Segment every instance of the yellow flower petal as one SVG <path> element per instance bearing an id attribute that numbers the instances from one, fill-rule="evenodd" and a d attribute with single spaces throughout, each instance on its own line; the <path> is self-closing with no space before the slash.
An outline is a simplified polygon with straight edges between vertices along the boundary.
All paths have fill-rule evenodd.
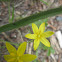
<path id="1" fill-rule="evenodd" d="M 17 62 L 15 61 L 6 61 L 9 62 Z"/>
<path id="2" fill-rule="evenodd" d="M 42 37 L 41 40 L 41 41 L 45 46 L 50 47 L 50 43 L 47 39 Z"/>
<path id="3" fill-rule="evenodd" d="M 14 56 L 8 55 L 4 55 L 4 59 L 9 62 L 13 62 L 11 61 L 15 62 L 13 61 L 17 58 L 14 58 Z"/>
<path id="4" fill-rule="evenodd" d="M 39 32 L 43 33 L 45 29 L 45 23 L 42 23 L 39 28 Z"/>
<path id="5" fill-rule="evenodd" d="M 16 54 L 17 52 L 15 48 L 10 44 L 7 42 L 6 41 L 6 45 L 8 52 L 9 50 L 10 55 L 12 53 Z"/>
<path id="6" fill-rule="evenodd" d="M 36 50 L 38 48 L 40 41 L 36 39 L 34 41 L 34 50 Z"/>
<path id="7" fill-rule="evenodd" d="M 23 62 L 23 61 L 19 59 L 17 62 Z"/>
<path id="8" fill-rule="evenodd" d="M 47 38 L 48 37 L 49 37 L 55 33 L 51 31 L 46 31 L 48 32 L 44 32 L 42 35 L 42 36 Z"/>
<path id="9" fill-rule="evenodd" d="M 27 61 L 31 61 L 35 59 L 37 57 L 34 55 L 28 54 L 24 54 L 21 59 L 25 62 Z"/>
<path id="10" fill-rule="evenodd" d="M 16 61 L 6 61 L 9 62 L 18 62 Z"/>
<path id="11" fill-rule="evenodd" d="M 24 54 L 26 47 L 27 43 L 25 42 L 24 42 L 18 47 L 17 54 L 18 56 L 22 56 Z"/>
<path id="12" fill-rule="evenodd" d="M 35 39 L 36 38 L 36 34 L 28 34 L 26 35 L 25 36 L 25 37 L 31 39 Z"/>
<path id="13" fill-rule="evenodd" d="M 17 62 L 16 59 L 13 61 L 6 61 L 9 62 Z"/>
<path id="14" fill-rule="evenodd" d="M 32 24 L 32 28 L 34 33 L 38 33 L 38 28 L 33 22 Z"/>

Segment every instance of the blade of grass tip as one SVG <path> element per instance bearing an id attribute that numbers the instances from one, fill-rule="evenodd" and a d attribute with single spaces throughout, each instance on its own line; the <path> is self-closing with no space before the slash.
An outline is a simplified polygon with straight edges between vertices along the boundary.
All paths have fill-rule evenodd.
<path id="1" fill-rule="evenodd" d="M 13 9 L 12 14 L 12 18 L 11 22 L 13 22 L 14 18 L 14 3 L 13 5 Z"/>
<path id="2" fill-rule="evenodd" d="M 7 42 L 14 45 L 18 47 L 19 45 L 19 44 L 11 42 L 5 41 L 0 39 L 1 42 L 6 43 Z"/>
<path id="3" fill-rule="evenodd" d="M 39 0 L 42 2 L 47 5 L 48 5 L 48 3 L 42 0 Z"/>

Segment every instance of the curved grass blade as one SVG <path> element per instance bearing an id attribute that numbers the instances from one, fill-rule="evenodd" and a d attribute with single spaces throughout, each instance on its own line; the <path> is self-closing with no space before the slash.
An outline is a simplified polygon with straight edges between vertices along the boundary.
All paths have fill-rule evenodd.
<path id="1" fill-rule="evenodd" d="M 33 22 L 37 21 L 41 19 L 45 19 L 45 18 L 57 15 L 62 13 L 62 6 L 60 6 L 60 7 L 52 9 L 45 11 L 40 12 L 32 15 L 28 17 L 22 19 L 16 22 L 8 24 L 5 25 L 0 27 L 0 33 L 3 32 L 8 31 L 13 29 L 20 28 L 22 26 L 24 26 Z"/>

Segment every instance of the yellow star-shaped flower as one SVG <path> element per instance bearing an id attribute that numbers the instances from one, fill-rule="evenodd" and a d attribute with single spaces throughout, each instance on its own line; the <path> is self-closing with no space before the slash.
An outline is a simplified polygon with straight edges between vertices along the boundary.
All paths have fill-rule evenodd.
<path id="1" fill-rule="evenodd" d="M 27 43 L 25 42 L 23 43 L 19 46 L 19 47 L 17 51 L 16 50 L 11 44 L 7 43 L 6 42 L 6 46 L 10 54 L 11 55 L 4 55 L 5 60 L 8 62 L 28 62 L 33 60 L 37 57 L 34 55 L 28 54 L 24 54 L 26 47 Z"/>
<path id="2" fill-rule="evenodd" d="M 33 23 L 32 24 L 33 33 L 35 34 L 29 34 L 25 35 L 25 37 L 30 39 L 34 39 L 34 49 L 35 51 L 38 47 L 40 42 L 41 41 L 45 46 L 50 47 L 50 43 L 46 38 L 54 34 L 52 31 L 50 31 L 44 32 L 45 28 L 45 23 L 42 23 L 39 28 L 38 30 L 38 27 Z"/>

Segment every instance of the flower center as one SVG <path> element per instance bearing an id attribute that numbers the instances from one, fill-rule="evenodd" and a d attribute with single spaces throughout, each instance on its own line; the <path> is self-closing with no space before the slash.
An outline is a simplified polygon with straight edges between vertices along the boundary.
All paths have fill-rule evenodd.
<path id="1" fill-rule="evenodd" d="M 16 58 L 19 60 L 19 57 Z"/>
<path id="2" fill-rule="evenodd" d="M 41 35 L 38 35 L 38 39 L 40 36 Z"/>
<path id="3" fill-rule="evenodd" d="M 15 56 L 15 54 L 14 53 L 10 53 L 10 55 Z"/>
<path id="4" fill-rule="evenodd" d="M 37 38 L 40 39 L 41 37 L 40 33 L 39 35 L 38 33 Z"/>
<path id="5" fill-rule="evenodd" d="M 22 62 L 21 56 L 17 56 L 17 62 Z"/>

